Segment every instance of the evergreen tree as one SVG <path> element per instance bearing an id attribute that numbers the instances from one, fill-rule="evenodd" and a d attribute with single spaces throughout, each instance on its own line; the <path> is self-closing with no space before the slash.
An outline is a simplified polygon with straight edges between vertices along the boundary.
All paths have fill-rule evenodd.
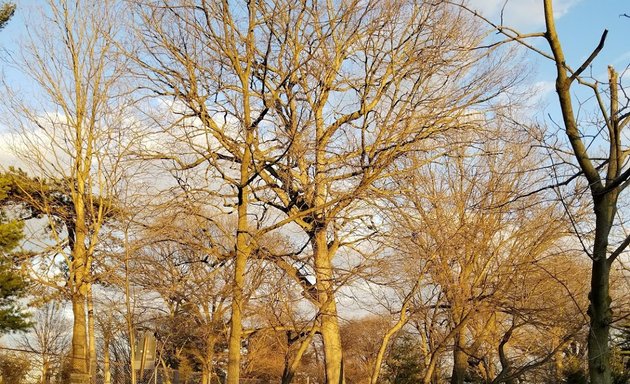
<path id="1" fill-rule="evenodd" d="M 385 366 L 384 373 L 388 383 L 397 384 L 406 384 L 419 383 L 422 378 L 422 372 L 424 368 L 422 365 L 422 357 L 420 353 L 421 349 L 417 342 L 411 334 L 405 333 L 393 343 Z"/>
<path id="2" fill-rule="evenodd" d="M 12 331 L 24 330 L 29 327 L 28 314 L 23 312 L 19 305 L 19 299 L 26 294 L 26 283 L 20 274 L 16 267 L 12 251 L 18 246 L 23 236 L 23 222 L 16 220 L 9 220 L 4 210 L 0 212 L 0 334 Z M 8 196 L 8 180 L 4 175 L 0 175 L 0 204 L 6 209 L 5 203 Z"/>
<path id="3" fill-rule="evenodd" d="M 4 28 L 9 20 L 13 15 L 15 11 L 16 7 L 15 4 L 10 3 L 7 3 L 0 5 L 0 29 Z"/>

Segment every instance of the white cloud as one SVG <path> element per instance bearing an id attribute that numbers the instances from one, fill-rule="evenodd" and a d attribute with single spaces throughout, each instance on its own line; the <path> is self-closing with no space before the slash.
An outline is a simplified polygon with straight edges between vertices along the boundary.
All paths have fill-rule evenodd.
<path id="1" fill-rule="evenodd" d="M 15 134 L 5 129 L 0 129 L 0 169 L 11 167 L 26 168 L 24 162 L 16 156 L 14 144 L 15 144 Z"/>
<path id="2" fill-rule="evenodd" d="M 535 98 L 542 100 L 546 98 L 550 93 L 555 92 L 555 82 L 551 81 L 537 81 L 532 87 L 532 91 L 534 92 Z"/>
<path id="3" fill-rule="evenodd" d="M 501 23 L 501 11 L 505 5 L 503 13 L 503 25 L 514 27 L 525 31 L 533 28 L 542 26 L 544 21 L 542 0 L 508 0 L 506 4 L 506 0 L 469 0 L 469 5 L 471 9 L 479 11 L 480 13 L 494 22 Z M 582 0 L 558 0 L 554 2 L 554 13 L 556 18 L 559 18 L 566 14 L 572 7 Z"/>

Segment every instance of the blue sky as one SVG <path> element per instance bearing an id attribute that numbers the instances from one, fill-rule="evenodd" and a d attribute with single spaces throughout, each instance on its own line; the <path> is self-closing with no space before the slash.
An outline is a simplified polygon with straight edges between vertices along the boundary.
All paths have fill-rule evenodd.
<path id="1" fill-rule="evenodd" d="M 579 67 L 597 45 L 604 29 L 609 31 L 604 49 L 592 65 L 592 73 L 601 81 L 607 81 L 607 65 L 613 65 L 621 73 L 630 62 L 630 18 L 619 16 L 625 13 L 630 14 L 630 1 L 624 0 L 554 0 L 554 9 L 556 16 L 556 24 L 569 65 L 574 68 Z M 504 25 L 514 26 L 522 33 L 542 32 L 544 29 L 542 0 L 509 0 L 504 11 Z M 541 115 L 545 113 L 557 114 L 556 100 L 554 94 L 555 69 L 553 63 L 535 54 L 529 55 L 534 72 L 530 79 L 533 84 L 537 83 L 545 95 L 540 95 L 549 105 Z M 471 8 L 476 9 L 496 23 L 500 22 L 500 11 L 506 0 L 469 0 Z M 545 41 L 539 37 L 536 46 L 548 51 Z"/>
<path id="2" fill-rule="evenodd" d="M 605 48 L 600 56 L 593 64 L 593 73 L 599 76 L 601 80 L 606 80 L 606 66 L 612 63 L 621 73 L 630 61 L 630 18 L 619 16 L 624 13 L 630 14 L 630 0 L 555 0 L 554 5 L 557 16 L 557 25 L 569 63 L 573 67 L 578 67 L 597 44 L 603 30 L 608 28 L 609 32 Z M 509 0 L 505 8 L 504 17 L 504 24 L 514 26 L 523 32 L 543 31 L 542 0 Z M 18 4 L 18 10 L 14 18 L 0 34 L 0 47 L 16 53 L 20 47 L 16 43 L 21 35 L 25 34 L 25 22 L 32 17 L 34 12 L 43 7 L 45 0 L 12 0 Z M 530 78 L 531 84 L 538 84 L 549 103 L 549 109 L 554 110 L 553 88 L 554 68 L 550 62 L 532 55 L 531 59 L 534 72 Z M 470 6 L 498 23 L 500 11 L 506 0 L 469 0 Z M 4 63 L 0 63 L 0 69 L 9 80 L 15 80 L 16 73 Z M 539 47 L 544 47 L 544 42 L 540 39 Z M 7 52 L 2 52 L 0 56 L 5 57 Z"/>
<path id="3" fill-rule="evenodd" d="M 606 46 L 606 58 L 619 56 L 630 51 L 630 46 L 627 42 L 627 38 L 630 31 L 630 19 L 619 16 L 624 13 L 630 14 L 630 2 L 626 0 L 554 0 L 554 6 L 557 26 L 566 51 L 572 57 L 578 59 L 580 54 L 587 55 L 592 47 L 596 45 L 603 30 L 608 28 L 609 34 Z M 543 30 L 543 11 L 542 0 L 509 0 L 505 8 L 504 17 L 504 24 L 517 27 L 522 32 L 534 32 Z M 469 0 L 471 8 L 478 10 L 497 23 L 500 19 L 499 12 L 506 0 Z"/>
<path id="4" fill-rule="evenodd" d="M 0 3 L 12 2 L 16 4 L 17 6 L 16 12 L 14 16 L 4 29 L 0 33 L 0 48 L 14 50 L 16 49 L 16 42 L 19 38 L 19 37 L 25 33 L 25 21 L 30 19 L 32 15 L 31 14 L 37 10 L 42 8 L 43 4 L 45 4 L 45 0 L 2 0 Z"/>
<path id="5" fill-rule="evenodd" d="M 624 13 L 630 14 L 630 2 L 626 0 L 582 0 L 575 5 L 562 17 L 557 21 L 560 37 L 565 41 L 565 49 L 569 59 L 578 61 L 587 56 L 596 45 L 604 29 L 609 30 L 605 48 L 600 59 L 593 64 L 597 67 L 604 67 L 609 64 L 614 64 L 620 71 L 630 60 L 630 46 L 628 38 L 630 34 L 630 18 L 619 16 Z"/>

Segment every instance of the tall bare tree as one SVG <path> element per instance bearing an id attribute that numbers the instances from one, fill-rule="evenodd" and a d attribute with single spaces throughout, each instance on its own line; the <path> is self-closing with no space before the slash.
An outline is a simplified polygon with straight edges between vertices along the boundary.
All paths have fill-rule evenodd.
<path id="1" fill-rule="evenodd" d="M 597 45 L 576 69 L 567 62 L 563 45 L 556 28 L 552 0 L 543 0 L 545 32 L 523 34 L 512 28 L 496 24 L 483 18 L 506 38 L 496 44 L 515 41 L 553 62 L 556 72 L 555 86 L 562 118 L 560 128 L 565 140 L 550 148 L 561 159 L 553 165 L 555 169 L 554 180 L 563 200 L 570 193 L 560 188 L 568 185 L 578 191 L 588 191 L 588 204 L 592 209 L 592 215 L 587 225 L 576 221 L 575 228 L 584 252 L 591 260 L 591 290 L 589 294 L 589 304 L 590 329 L 588 340 L 589 372 L 590 382 L 594 384 L 608 384 L 612 383 L 609 346 L 610 328 L 613 321 L 610 291 L 610 274 L 612 265 L 630 244 L 630 236 L 623 227 L 624 216 L 618 209 L 623 192 L 629 184 L 630 172 L 628 165 L 628 144 L 623 132 L 630 120 L 627 109 L 628 101 L 618 73 L 612 66 L 608 66 L 608 80 L 601 81 L 593 77 L 589 69 L 604 47 L 608 30 L 603 32 Z M 578 87 L 591 93 L 593 104 L 587 105 L 574 94 Z M 532 37 L 545 39 L 549 50 L 543 50 L 531 42 Z M 592 114 L 587 118 L 579 112 L 590 108 Z M 568 164 L 571 169 L 561 169 Z M 568 210 L 573 207 L 567 203 Z"/>
<path id="2" fill-rule="evenodd" d="M 619 234 L 619 227 L 615 227 L 620 217 L 618 213 L 618 202 L 621 194 L 629 184 L 630 172 L 627 162 L 629 152 L 627 143 L 622 132 L 630 120 L 627 110 L 627 101 L 622 90 L 619 75 L 613 67 L 608 67 L 607 93 L 600 90 L 600 82 L 587 80 L 581 77 L 603 47 L 607 32 L 603 33 L 599 44 L 587 59 L 576 71 L 568 67 L 560 39 L 556 30 L 551 0 L 544 0 L 546 30 L 544 36 L 549 45 L 556 68 L 556 89 L 562 114 L 563 127 L 578 166 L 579 172 L 587 180 L 590 193 L 592 198 L 591 203 L 594 213 L 594 233 L 589 245 L 586 239 L 582 239 L 585 253 L 592 259 L 590 302 L 588 312 L 590 319 L 590 330 L 588 338 L 589 376 L 592 384 L 612 384 L 609 341 L 610 335 L 610 327 L 613 320 L 610 293 L 610 277 L 611 265 L 627 248 L 630 243 L 630 235 L 623 231 Z M 572 85 L 577 83 L 584 85 L 592 90 L 597 103 L 599 117 L 594 125 L 579 120 L 572 93 Z M 602 138 L 608 142 L 601 147 L 606 147 L 603 158 L 593 150 L 589 151 L 591 131 L 595 138 Z M 596 142 L 595 147 L 600 147 Z"/>
<path id="3" fill-rule="evenodd" d="M 335 294 L 344 278 L 338 275 L 334 261 L 338 250 L 358 241 L 350 235 L 356 203 L 385 172 L 390 164 L 420 142 L 452 128 L 465 128 L 513 78 L 500 71 L 501 57 L 474 49 L 482 40 L 473 22 L 461 12 L 443 2 L 421 3 L 410 1 L 353 1 L 338 3 L 319 1 L 296 3 L 280 0 L 249 3 L 192 1 L 181 0 L 156 4 L 139 2 L 144 27 L 137 33 L 144 47 L 136 54 L 153 90 L 164 100 L 174 98 L 179 130 L 168 130 L 189 144 L 177 156 L 155 153 L 153 157 L 170 160 L 181 170 L 207 166 L 215 176 L 215 192 L 235 191 L 228 204 L 236 206 L 238 220 L 231 331 L 229 382 L 238 382 L 243 273 L 252 249 L 264 233 L 291 223 L 301 229 L 309 259 L 298 266 L 285 260 L 281 265 L 300 283 L 317 309 L 324 344 L 327 381 L 343 382 L 342 351 Z M 249 216 L 268 212 L 274 213 L 261 216 L 264 230 L 253 231 Z"/>
<path id="4" fill-rule="evenodd" d="M 89 335 L 88 328 L 93 331 L 93 313 L 88 313 L 88 296 L 91 290 L 94 255 L 104 223 L 112 211 L 112 190 L 117 182 L 123 133 L 126 125 L 125 91 L 120 80 L 125 73 L 122 61 L 118 61 L 111 39 L 116 33 L 117 9 L 112 2 L 80 2 L 50 0 L 39 18 L 37 27 L 32 29 L 15 64 L 23 73 L 24 81 L 9 88 L 8 110 L 13 119 L 10 124 L 19 132 L 14 147 L 18 158 L 37 177 L 32 180 L 16 177 L 16 192 L 34 216 L 46 217 L 51 241 L 43 242 L 42 249 L 47 250 L 50 270 L 45 268 L 46 260 L 42 258 L 33 264 L 43 281 L 51 276 L 57 262 L 62 261 L 65 269 L 57 272 L 66 280 L 62 288 L 71 300 L 73 313 L 72 362 L 72 383 L 88 383 L 95 374 L 95 339 Z M 19 84 L 29 84 L 26 90 L 18 90 Z M 61 287 L 56 281 L 52 286 Z"/>

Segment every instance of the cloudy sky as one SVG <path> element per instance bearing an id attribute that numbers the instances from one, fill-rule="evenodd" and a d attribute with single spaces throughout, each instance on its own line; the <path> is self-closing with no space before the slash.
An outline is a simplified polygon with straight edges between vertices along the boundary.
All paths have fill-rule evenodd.
<path id="1" fill-rule="evenodd" d="M 630 34 L 630 18 L 620 16 L 624 14 L 630 14 L 630 2 L 626 0 L 555 0 L 554 5 L 557 21 L 557 26 L 569 64 L 573 67 L 579 67 L 582 61 L 588 56 L 598 43 L 602 33 L 605 29 L 609 30 L 605 48 L 599 57 L 593 64 L 593 74 L 597 76 L 603 75 L 606 80 L 606 65 L 614 65 L 621 73 L 630 62 L 630 45 L 627 39 Z M 503 15 L 504 25 L 514 26 L 523 33 L 538 32 L 543 30 L 543 9 L 542 0 L 507 0 L 473 0 L 469 0 L 470 7 L 478 11 L 496 23 L 500 23 L 501 9 L 505 6 Z M 548 90 L 552 90 L 553 80 L 553 67 L 549 62 L 532 56 L 536 73 L 532 79 L 532 83 L 538 83 Z M 538 46 L 544 47 L 542 40 Z"/>
<path id="2" fill-rule="evenodd" d="M 555 0 L 554 4 L 560 36 L 562 40 L 569 65 L 577 68 L 597 44 L 604 29 L 608 29 L 609 33 L 605 48 L 600 56 L 593 64 L 593 74 L 606 81 L 606 66 L 613 64 L 621 73 L 630 62 L 630 44 L 627 39 L 630 34 L 630 18 L 619 16 L 625 13 L 630 15 L 630 0 Z M 471 8 L 477 10 L 496 23 L 500 23 L 501 10 L 504 6 L 503 21 L 505 25 L 514 26 L 523 33 L 542 31 L 543 25 L 542 0 L 478 0 L 468 0 Z M 23 35 L 25 31 L 24 24 L 45 0 L 14 0 L 18 5 L 18 10 L 14 18 L 0 35 L 0 59 L 7 57 L 10 51 L 16 52 L 19 48 L 15 43 L 19 35 Z M 553 64 L 535 55 L 530 55 L 531 67 L 534 71 L 530 79 L 533 89 L 537 89 L 537 97 L 544 98 L 553 94 Z M 11 79 L 15 71 L 0 60 L 0 69 L 5 78 Z M 555 99 L 549 97 L 549 108 L 553 112 Z M 539 46 L 544 47 L 543 41 L 539 41 Z"/>
<path id="3" fill-rule="evenodd" d="M 543 20 L 542 0 L 511 0 L 506 2 L 505 0 L 469 0 L 470 7 L 494 19 L 498 19 L 502 8 L 504 11 L 504 25 L 516 25 L 524 29 L 532 27 L 542 26 Z M 554 9 L 557 17 L 562 17 L 581 0 L 556 0 L 554 3 Z"/>
<path id="4" fill-rule="evenodd" d="M 597 43 L 604 29 L 608 29 L 609 33 L 603 58 L 607 65 L 613 63 L 609 60 L 614 60 L 628 54 L 630 50 L 630 45 L 627 41 L 627 37 L 630 32 L 630 18 L 621 17 L 622 14 L 630 14 L 630 3 L 626 0 L 555 0 L 554 5 L 560 36 L 564 43 L 566 52 L 570 58 L 578 59 L 582 56 L 588 56 L 591 50 Z M 500 13 L 505 3 L 504 18 L 504 24 L 516 27 L 523 32 L 533 32 L 542 30 L 543 24 L 543 11 L 542 0 L 478 0 L 469 0 L 470 7 L 479 11 L 497 23 L 500 19 Z"/>

